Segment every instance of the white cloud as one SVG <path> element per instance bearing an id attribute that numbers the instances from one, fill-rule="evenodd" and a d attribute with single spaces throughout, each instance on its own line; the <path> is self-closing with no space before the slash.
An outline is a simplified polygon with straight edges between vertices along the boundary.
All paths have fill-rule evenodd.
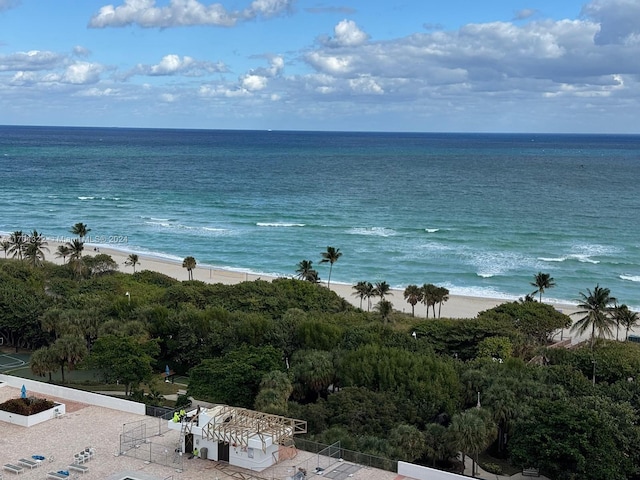
<path id="1" fill-rule="evenodd" d="M 85 58 L 89 56 L 90 56 L 91 52 L 90 50 L 82 46 L 75 46 L 73 49 L 73 54 L 79 57 Z"/>
<path id="2" fill-rule="evenodd" d="M 360 29 L 354 21 L 345 19 L 338 23 L 334 28 L 334 37 L 326 39 L 321 38 L 320 42 L 328 46 L 337 47 L 356 47 L 365 44 L 369 39 L 369 35 Z"/>
<path id="3" fill-rule="evenodd" d="M 640 2 L 637 0 L 594 0 L 583 8 L 583 14 L 592 19 L 600 25 L 600 30 L 595 36 L 595 41 L 597 45 L 619 44 L 623 44 L 630 40 L 634 43 L 636 43 L 640 34 Z"/>
<path id="4" fill-rule="evenodd" d="M 0 55 L 0 71 L 34 71 L 51 69 L 63 65 L 65 61 L 65 56 L 54 53 L 55 52 L 34 50 L 26 52 L 19 52 L 8 55 Z"/>
<path id="5" fill-rule="evenodd" d="M 135 24 L 147 28 L 164 28 L 180 26 L 206 25 L 213 26 L 231 27 L 242 21 L 246 21 L 261 17 L 267 18 L 283 14 L 291 11 L 294 0 L 254 0 L 249 7 L 243 10 L 228 11 L 221 3 L 215 3 L 207 6 L 196 0 L 170 0 L 169 6 L 157 7 L 155 0 L 124 0 L 123 5 L 117 6 L 110 4 L 102 7 L 97 14 L 92 17 L 88 25 L 93 28 L 120 27 Z"/>
<path id="6" fill-rule="evenodd" d="M 61 77 L 60 82 L 81 85 L 97 83 L 100 78 L 100 74 L 103 70 L 102 65 L 86 62 L 76 62 L 75 64 L 69 65 Z"/>
<path id="7" fill-rule="evenodd" d="M 242 78 L 241 84 L 243 88 L 250 92 L 253 92 L 263 90 L 267 87 L 268 81 L 267 77 L 256 75 L 247 75 Z"/>
<path id="8" fill-rule="evenodd" d="M 514 20 L 524 20 L 532 17 L 537 14 L 537 10 L 533 9 L 524 9 L 515 13 L 514 18 Z"/>
<path id="9" fill-rule="evenodd" d="M 178 75 L 194 77 L 202 76 L 213 73 L 227 72 L 227 67 L 221 62 L 216 63 L 203 61 L 198 61 L 191 57 L 187 56 L 181 57 L 175 54 L 170 54 L 164 56 L 158 64 L 152 65 L 147 65 L 139 64 L 133 69 L 127 73 L 126 78 L 136 75 L 159 76 L 167 76 Z"/>

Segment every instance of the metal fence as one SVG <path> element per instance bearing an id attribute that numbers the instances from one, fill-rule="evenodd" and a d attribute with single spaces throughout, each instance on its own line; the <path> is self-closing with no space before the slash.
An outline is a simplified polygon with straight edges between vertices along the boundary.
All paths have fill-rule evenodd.
<path id="1" fill-rule="evenodd" d="M 342 448 L 339 442 L 329 445 L 324 444 L 300 437 L 295 437 L 295 444 L 298 449 L 318 454 L 317 458 L 318 466 L 324 468 L 321 462 L 331 462 L 335 463 L 334 459 L 341 460 L 368 467 L 385 470 L 393 472 L 397 472 L 397 461 L 369 454 L 354 451 Z M 317 466 L 313 466 L 312 470 Z"/>
<path id="2" fill-rule="evenodd" d="M 172 416 L 172 412 L 168 412 L 163 417 L 149 418 L 124 424 L 120 439 L 119 454 L 135 458 L 147 462 L 160 464 L 182 471 L 183 467 L 183 456 L 179 447 L 179 434 L 164 436 L 169 431 L 168 420 Z"/>

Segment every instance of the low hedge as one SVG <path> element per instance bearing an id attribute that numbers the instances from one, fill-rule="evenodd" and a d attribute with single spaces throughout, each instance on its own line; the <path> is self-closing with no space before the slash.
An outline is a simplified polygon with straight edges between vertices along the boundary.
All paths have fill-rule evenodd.
<path id="1" fill-rule="evenodd" d="M 44 399 L 32 397 L 28 398 L 20 398 L 8 400 L 0 404 L 0 409 L 7 412 L 25 416 L 33 415 L 50 409 L 54 407 L 54 402 Z"/>

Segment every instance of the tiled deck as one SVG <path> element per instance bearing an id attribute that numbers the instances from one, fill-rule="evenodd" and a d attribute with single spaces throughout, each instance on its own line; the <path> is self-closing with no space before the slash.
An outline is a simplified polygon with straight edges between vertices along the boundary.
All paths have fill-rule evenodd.
<path id="1" fill-rule="evenodd" d="M 29 428 L 4 423 L 0 424 L 0 464 L 15 463 L 21 458 L 29 458 L 33 455 L 43 455 L 46 459 L 40 467 L 32 470 L 25 469 L 23 474 L 17 475 L 3 471 L 5 480 L 15 477 L 19 480 L 45 479 L 49 471 L 67 470 L 75 454 L 89 445 L 97 450 L 94 458 L 86 463 L 88 470 L 85 474 L 70 474 L 69 479 L 80 478 L 86 480 L 119 480 L 128 476 L 142 480 L 163 480 L 167 479 L 202 480 L 255 479 L 284 480 L 294 474 L 300 466 L 307 468 L 308 478 L 323 478 L 312 473 L 317 463 L 316 456 L 301 450 L 296 457 L 254 475 L 250 472 L 208 460 L 183 458 L 183 472 L 178 472 L 172 468 L 119 454 L 120 435 L 124 424 L 151 418 L 65 400 L 46 397 L 65 403 L 67 414 Z M 349 470 L 346 463 L 338 463 L 323 472 L 325 477 L 333 468 L 348 469 L 354 480 L 395 480 L 398 474 L 357 466 Z M 178 432 L 168 431 L 161 437 L 155 437 L 150 440 L 167 445 L 167 454 L 171 455 L 177 442 Z M 21 396 L 19 389 L 4 386 L 0 388 L 0 402 Z M 336 472 L 330 478 L 341 479 L 341 472 Z M 43 396 L 30 391 L 30 395 Z"/>

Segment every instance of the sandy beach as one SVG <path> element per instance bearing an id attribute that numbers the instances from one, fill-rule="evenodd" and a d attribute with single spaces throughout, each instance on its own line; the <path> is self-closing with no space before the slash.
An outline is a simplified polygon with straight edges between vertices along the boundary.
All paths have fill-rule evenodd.
<path id="1" fill-rule="evenodd" d="M 454 295 L 450 295 L 449 300 L 442 305 L 441 312 L 441 318 L 475 318 L 479 312 L 492 308 L 510 300 L 500 299 Z M 259 279 L 272 281 L 275 277 L 218 269 L 203 265 L 198 265 L 193 272 L 193 279 L 208 283 L 234 284 Z M 140 263 L 136 267 L 136 271 L 149 270 L 159 272 L 182 281 L 188 279 L 188 273 L 181 262 L 175 262 L 168 259 L 138 254 Z M 129 256 L 128 252 L 87 243 L 85 247 L 85 255 L 95 255 L 99 253 L 109 254 L 118 265 L 120 272 L 133 273 L 133 268 L 125 264 Z M 343 298 L 356 307 L 360 307 L 360 299 L 353 295 L 354 291 L 351 285 L 332 283 L 330 288 Z M 391 301 L 396 311 L 411 313 L 411 305 L 404 299 L 403 290 L 392 289 L 387 299 Z M 61 243 L 48 240 L 49 251 L 46 255 L 47 260 L 62 265 L 62 259 L 57 257 L 55 253 Z M 555 308 L 565 313 L 570 314 L 576 310 L 575 305 L 561 304 L 552 304 Z M 415 307 L 415 316 L 424 318 L 426 314 L 426 306 L 418 303 Z"/>

